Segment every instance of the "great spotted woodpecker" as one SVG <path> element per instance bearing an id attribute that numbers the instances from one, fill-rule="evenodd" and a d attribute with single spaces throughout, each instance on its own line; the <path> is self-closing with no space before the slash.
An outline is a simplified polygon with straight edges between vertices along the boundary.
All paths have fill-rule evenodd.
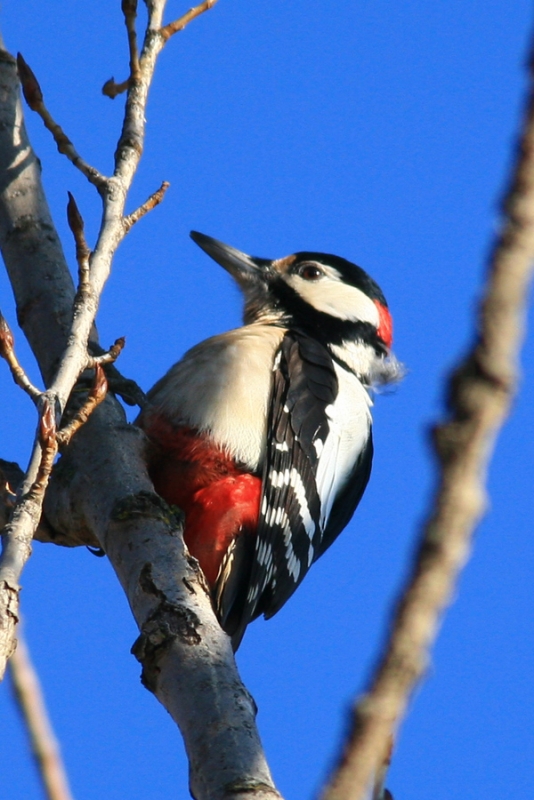
<path id="1" fill-rule="evenodd" d="M 398 379 L 401 369 L 391 352 L 392 320 L 381 289 L 361 268 L 338 256 L 303 251 L 274 261 L 252 257 L 203 234 L 191 232 L 194 241 L 233 276 L 245 294 L 244 327 L 215 336 L 193 347 L 149 392 L 149 403 L 137 420 L 151 442 L 149 471 L 156 490 L 167 502 L 179 506 L 185 514 L 185 543 L 198 560 L 210 586 L 218 619 L 237 649 L 248 623 L 261 614 L 272 617 L 291 596 L 314 561 L 320 557 L 349 522 L 363 494 L 371 472 L 372 452 L 371 387 Z"/>

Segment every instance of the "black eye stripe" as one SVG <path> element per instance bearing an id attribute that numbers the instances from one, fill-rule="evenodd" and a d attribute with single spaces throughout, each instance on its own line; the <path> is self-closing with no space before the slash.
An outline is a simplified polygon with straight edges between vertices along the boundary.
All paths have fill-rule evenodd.
<path id="1" fill-rule="evenodd" d="M 286 323 L 304 331 L 319 341 L 325 344 L 344 344 L 348 341 L 364 341 L 372 346 L 379 355 L 385 354 L 384 344 L 378 339 L 376 327 L 372 323 L 342 319 L 316 309 L 282 278 L 279 278 L 271 284 L 271 291 L 275 301 L 274 307 L 287 315 Z"/>

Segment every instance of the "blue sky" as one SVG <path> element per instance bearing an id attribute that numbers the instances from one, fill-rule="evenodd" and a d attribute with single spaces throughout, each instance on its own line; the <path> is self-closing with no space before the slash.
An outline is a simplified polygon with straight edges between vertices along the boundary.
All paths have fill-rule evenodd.
<path id="1" fill-rule="evenodd" d="M 159 62 L 148 109 L 146 150 L 128 205 L 131 210 L 165 179 L 172 183 L 163 205 L 138 224 L 121 246 L 97 317 L 102 343 L 127 336 L 120 368 L 147 389 L 191 344 L 240 323 L 240 299 L 228 276 L 187 238 L 192 227 L 258 256 L 277 257 L 302 249 L 337 253 L 363 266 L 382 286 L 395 320 L 395 352 L 409 369 L 397 392 L 377 397 L 375 409 L 375 463 L 370 485 L 352 523 L 275 619 L 252 624 L 237 657 L 240 672 L 259 705 L 258 723 L 277 785 L 290 800 L 309 799 L 322 783 L 345 724 L 349 700 L 363 688 L 385 630 L 392 601 L 405 574 L 433 485 L 432 460 L 427 450 L 428 426 L 442 410 L 442 379 L 472 337 L 472 317 L 517 128 L 525 86 L 524 67 L 533 14 L 527 0 L 362 2 L 221 2 L 169 43 Z M 534 782 L 532 534 L 534 430 L 532 408 L 534 352 L 532 334 L 524 349 L 521 393 L 499 442 L 489 477 L 491 503 L 422 684 L 401 732 L 388 783 L 398 800 L 439 800 L 527 796 Z M 24 576 L 22 601 L 28 640 L 42 680 L 77 800 L 185 796 L 188 771 L 180 738 L 168 715 L 139 684 L 139 666 L 128 652 L 137 634 L 127 604 L 107 562 L 81 550 L 72 552 L 37 544 Z M 109 172 L 123 103 L 100 96 L 100 87 L 111 75 L 122 81 L 128 56 L 119 3 L 3 0 L 1 20 L 7 47 L 21 51 L 40 79 L 47 104 L 87 160 Z M 46 189 L 71 267 L 75 259 L 64 213 L 67 189 L 76 196 L 92 242 L 100 220 L 98 196 L 59 154 L 37 118 L 28 117 L 29 130 L 42 164 Z M 0 756 L 3 793 L 12 800 L 41 797 L 7 684 L 0 688 L 4 736 Z M 25 464 L 32 444 L 33 410 L 0 363 L 0 456 Z M 13 301 L 3 275 L 0 279 L 1 308 L 16 328 Z M 35 378 L 35 367 L 19 333 L 18 351 Z M 171 1 L 168 19 L 186 9 Z"/>

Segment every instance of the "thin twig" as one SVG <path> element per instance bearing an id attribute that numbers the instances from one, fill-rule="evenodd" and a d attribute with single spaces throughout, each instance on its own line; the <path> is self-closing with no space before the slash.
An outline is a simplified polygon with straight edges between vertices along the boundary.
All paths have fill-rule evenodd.
<path id="1" fill-rule="evenodd" d="M 136 27 L 137 7 L 137 0 L 123 0 L 121 5 L 125 20 L 125 24 L 127 29 L 129 50 L 130 78 L 134 82 L 139 80 L 140 74 Z"/>
<path id="2" fill-rule="evenodd" d="M 108 351 L 96 356 L 88 356 L 87 368 L 91 368 L 101 364 L 102 366 L 114 363 L 117 360 L 125 346 L 126 342 L 126 337 L 119 337 L 109 349 Z"/>
<path id="3" fill-rule="evenodd" d="M 434 444 L 441 470 L 433 508 L 423 531 L 412 573 L 398 601 L 389 638 L 367 691 L 355 708 L 350 734 L 338 766 L 323 796 L 323 800 L 360 800 L 387 751 L 388 742 L 403 717 L 411 691 L 424 672 L 443 612 L 454 593 L 457 576 L 469 555 L 472 533 L 486 507 L 485 475 L 496 437 L 507 413 L 517 385 L 518 355 L 524 332 L 529 281 L 532 277 L 534 253 L 534 84 L 531 65 L 531 85 L 516 164 L 504 204 L 505 219 L 490 260 L 487 283 L 480 309 L 479 334 L 474 347 L 452 375 L 448 390 L 449 419 L 434 428 Z"/>
<path id="4" fill-rule="evenodd" d="M 57 433 L 56 438 L 59 446 L 66 446 L 70 441 L 72 437 L 88 419 L 95 408 L 104 400 L 107 393 L 108 385 L 106 377 L 102 366 L 98 362 L 94 366 L 95 374 L 93 384 L 89 393 L 86 401 L 68 424 Z"/>
<path id="5" fill-rule="evenodd" d="M 86 279 L 86 268 L 82 263 L 81 284 L 84 291 L 76 294 L 67 344 L 50 386 L 42 401 L 42 416 L 27 475 L 21 487 L 18 501 L 3 536 L 3 549 L 0 561 L 0 679 L 4 673 L 6 662 L 14 649 L 14 631 L 18 616 L 19 579 L 23 568 L 31 553 L 31 541 L 41 518 L 44 493 L 57 451 L 55 416 L 62 413 L 73 388 L 87 362 L 87 345 L 98 307 L 98 299 L 109 274 L 112 256 L 125 233 L 123 229 L 124 203 L 142 152 L 145 126 L 144 121 L 148 90 L 154 71 L 156 59 L 164 41 L 153 33 L 160 29 L 164 1 L 150 3 L 148 26 L 144 42 L 142 73 L 138 82 L 129 89 L 123 126 L 116 152 L 116 169 L 112 179 L 107 179 L 81 159 L 68 138 L 51 117 L 44 105 L 41 88 L 33 73 L 20 55 L 16 61 L 25 97 L 30 107 L 40 114 L 45 124 L 52 132 L 59 150 L 65 154 L 99 190 L 104 200 L 103 221 L 91 261 L 90 283 Z M 76 219 L 73 226 L 75 230 L 81 225 Z M 15 93 L 8 100 L 16 103 Z"/>
<path id="6" fill-rule="evenodd" d="M 210 9 L 216 4 L 217 0 L 206 0 L 203 2 L 191 9 L 178 19 L 162 27 L 159 32 L 165 42 L 174 34 L 182 30 L 193 20 Z"/>
<path id="7" fill-rule="evenodd" d="M 61 127 L 52 117 L 44 103 L 42 91 L 35 75 L 20 53 L 17 53 L 17 66 L 24 96 L 28 106 L 40 116 L 45 126 L 51 133 L 56 143 L 59 152 L 67 157 L 80 172 L 94 185 L 101 190 L 107 185 L 107 178 L 83 159 L 77 152 L 73 144 Z"/>
<path id="8" fill-rule="evenodd" d="M 45 490 L 57 450 L 53 404 L 48 396 L 44 395 L 37 439 L 33 449 L 32 455 L 26 476 L 20 488 L 17 501 L 13 509 L 10 521 L 4 528 L 2 538 L 2 552 L 0 560 L 0 681 L 3 677 L 7 663 L 16 647 L 15 631 L 18 621 L 20 588 L 19 579 L 24 566 L 31 554 L 31 543 L 40 521 Z"/>
<path id="9" fill-rule="evenodd" d="M 133 212 L 123 218 L 123 228 L 125 233 L 128 233 L 134 224 L 140 220 L 144 215 L 161 203 L 167 190 L 171 184 L 168 181 L 163 181 L 159 189 L 154 192 L 146 201 Z"/>
<path id="10" fill-rule="evenodd" d="M 198 800 L 223 796 L 229 800 L 279 800 L 263 753 L 256 725 L 254 702 L 239 680 L 229 641 L 214 616 L 210 597 L 205 593 L 195 563 L 186 557 L 176 518 L 155 494 L 146 472 L 145 443 L 140 430 L 124 424 L 123 410 L 111 399 L 100 407 L 73 441 L 64 456 L 67 466 L 75 467 L 66 486 L 59 477 L 55 485 L 56 507 L 49 494 L 51 518 L 63 528 L 62 516 L 73 524 L 86 525 L 103 546 L 126 592 L 141 633 L 135 648 L 136 657 L 142 659 L 145 684 L 156 694 L 183 731 L 191 762 L 191 791 Z M 87 345 L 102 288 L 108 276 L 111 259 L 123 235 L 124 203 L 143 150 L 147 96 L 156 60 L 165 40 L 159 35 L 166 0 L 146 0 L 148 22 L 140 58 L 140 81 L 129 87 L 122 130 L 115 154 L 115 170 L 103 195 L 103 221 L 91 258 L 91 278 L 95 301 L 80 309 L 65 332 L 66 344 L 53 348 L 52 367 L 47 373 L 48 396 L 55 399 L 58 414 L 62 412 L 87 358 Z M 26 508 L 21 502 L 14 510 L 8 552 L 3 554 L 0 565 L 0 605 L 2 581 L 8 575 L 14 598 L 13 617 L 17 615 L 16 596 L 20 574 L 26 560 L 36 519 L 20 519 Z M 31 303 L 25 294 L 25 328 L 31 331 L 32 348 L 39 349 L 43 338 L 58 325 L 57 317 Z M 66 270 L 61 253 L 51 266 L 37 259 L 33 270 L 48 279 L 51 272 Z M 6 615 L 0 614 L 0 657 L 9 654 L 13 637 L 8 625 L 3 640 L 1 626 Z M 25 275 L 21 258 L 12 267 L 14 276 Z M 40 359 L 49 358 L 49 347 L 44 347 Z M 71 304 L 68 298 L 66 317 L 70 320 Z M 68 511 L 63 515 L 63 500 L 68 500 Z M 12 106 L 16 101 L 16 92 L 10 91 Z M 39 185 L 39 175 L 36 170 L 33 183 Z M 0 196 L 0 210 L 5 202 L 4 192 Z M 0 213 L 0 231 L 5 216 Z M 22 281 L 14 281 L 16 292 Z M 0 125 L 0 142 L 5 132 Z M 40 314 L 32 329 L 30 324 Z"/>
<path id="11" fill-rule="evenodd" d="M 38 676 L 30 658 L 27 646 L 19 627 L 17 631 L 17 647 L 10 661 L 10 670 L 13 686 L 14 694 L 30 739 L 31 747 L 48 800 L 72 800 L 66 772 L 61 756 L 59 746 L 52 727 Z"/>
<path id="12" fill-rule="evenodd" d="M 135 26 L 137 14 L 137 0 L 123 0 L 122 5 L 122 9 L 124 16 L 128 35 L 130 76 L 124 81 L 120 83 L 116 83 L 113 77 L 106 81 L 101 90 L 104 95 L 112 99 L 128 90 L 132 84 L 139 80 L 141 73 L 140 69 L 136 27 Z"/>
<path id="13" fill-rule="evenodd" d="M 14 349 L 14 338 L 10 328 L 2 313 L 0 311 L 0 356 L 6 360 L 11 372 L 15 383 L 27 393 L 35 403 L 41 395 L 41 391 L 32 384 L 19 362 Z"/>

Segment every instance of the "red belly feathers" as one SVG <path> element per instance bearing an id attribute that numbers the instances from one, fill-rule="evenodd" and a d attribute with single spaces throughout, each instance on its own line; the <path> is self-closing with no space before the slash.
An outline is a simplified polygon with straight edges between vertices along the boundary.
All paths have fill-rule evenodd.
<path id="1" fill-rule="evenodd" d="M 158 450 L 150 461 L 149 472 L 157 493 L 170 504 L 177 505 L 185 514 L 184 538 L 189 551 L 198 560 L 210 586 L 215 584 L 223 558 L 229 546 L 236 536 L 243 534 L 254 535 L 258 524 L 261 489 L 261 479 L 239 469 L 231 457 L 211 442 L 208 436 L 188 427 L 175 428 L 163 419 L 151 417 L 144 429 Z"/>

